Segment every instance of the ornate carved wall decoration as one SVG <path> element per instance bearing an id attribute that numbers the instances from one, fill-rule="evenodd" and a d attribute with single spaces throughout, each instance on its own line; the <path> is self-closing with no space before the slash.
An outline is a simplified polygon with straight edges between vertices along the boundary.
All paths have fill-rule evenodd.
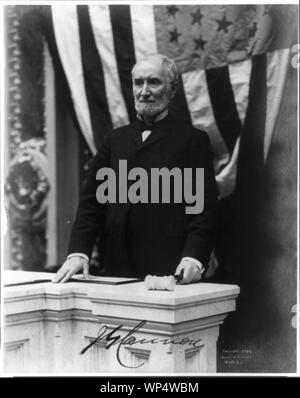
<path id="1" fill-rule="evenodd" d="M 34 264 L 36 269 L 42 269 L 41 262 L 44 264 L 46 260 L 46 252 L 45 248 L 46 244 L 47 196 L 49 189 L 49 185 L 47 171 L 47 159 L 45 155 L 45 140 L 33 138 L 19 145 L 19 150 L 9 164 L 9 173 L 6 180 L 5 190 L 8 206 L 9 219 L 11 231 L 11 252 L 12 268 L 22 269 L 33 269 Z"/>
<path id="2" fill-rule="evenodd" d="M 10 163 L 9 168 L 9 174 L 6 181 L 5 189 L 9 203 L 13 222 L 21 226 L 25 226 L 30 222 L 34 226 L 41 224 L 41 219 L 45 217 L 47 209 L 47 195 L 49 187 L 47 172 L 47 159 L 42 148 L 45 148 L 45 140 L 33 138 L 21 144 L 17 153 Z"/>
<path id="3" fill-rule="evenodd" d="M 20 23 L 16 13 L 14 7 L 7 7 L 6 9 L 7 45 L 7 62 L 8 84 L 8 105 L 7 103 L 8 111 L 9 144 L 9 149 L 11 154 L 15 154 L 20 143 L 21 137 L 22 124 L 20 119 L 21 107 L 20 102 L 22 97 L 21 94 L 20 61 L 20 40 L 19 29 Z"/>
<path id="4" fill-rule="evenodd" d="M 44 119 L 44 47 L 43 38 L 39 26 L 38 15 L 34 6 L 19 6 L 7 6 L 5 10 L 7 55 L 7 114 L 7 146 L 9 153 L 9 163 L 6 167 L 6 183 L 5 188 L 10 237 L 10 264 L 5 265 L 9 268 L 42 271 L 47 259 L 46 250 L 47 194 L 50 188 L 47 176 L 47 164 Z"/>

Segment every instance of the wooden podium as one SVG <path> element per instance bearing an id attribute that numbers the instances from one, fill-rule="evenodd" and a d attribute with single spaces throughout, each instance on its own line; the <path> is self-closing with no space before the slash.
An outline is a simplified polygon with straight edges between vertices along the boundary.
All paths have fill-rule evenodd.
<path id="1" fill-rule="evenodd" d="M 201 283 L 182 286 L 177 284 L 174 291 L 147 291 L 143 282 L 119 284 L 99 284 L 99 277 L 91 283 L 70 282 L 63 284 L 47 282 L 53 278 L 54 274 L 17 271 L 4 271 L 4 307 L 5 313 L 4 336 L 4 372 L 13 374 L 44 373 L 59 374 L 74 373 L 87 374 L 174 374 L 216 373 L 216 344 L 219 333 L 219 328 L 228 314 L 235 310 L 235 302 L 239 292 L 239 286 Z M 115 277 L 111 283 L 124 281 Z"/>

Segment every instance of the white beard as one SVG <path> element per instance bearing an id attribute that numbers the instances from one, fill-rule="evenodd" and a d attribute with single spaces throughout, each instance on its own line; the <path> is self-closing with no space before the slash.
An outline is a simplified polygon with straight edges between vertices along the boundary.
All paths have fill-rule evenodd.
<path id="1" fill-rule="evenodd" d="M 167 90 L 161 99 L 161 100 L 154 102 L 140 102 L 135 96 L 135 108 L 136 110 L 143 118 L 148 119 L 154 118 L 157 115 L 164 111 L 169 106 L 171 99 L 171 90 Z"/>

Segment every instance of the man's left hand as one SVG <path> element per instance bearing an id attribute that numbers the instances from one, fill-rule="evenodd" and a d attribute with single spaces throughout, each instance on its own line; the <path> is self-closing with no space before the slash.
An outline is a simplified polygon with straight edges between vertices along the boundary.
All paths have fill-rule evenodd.
<path id="1" fill-rule="evenodd" d="M 200 281 L 202 274 L 198 266 L 194 263 L 188 260 L 182 260 L 176 269 L 175 275 L 179 275 L 183 269 L 183 277 L 181 281 L 179 281 L 179 284 L 188 284 L 192 282 Z"/>

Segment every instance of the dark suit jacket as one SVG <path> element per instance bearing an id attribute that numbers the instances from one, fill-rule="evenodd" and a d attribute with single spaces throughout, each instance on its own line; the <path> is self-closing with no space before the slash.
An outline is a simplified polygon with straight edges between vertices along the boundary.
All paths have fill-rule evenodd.
<path id="1" fill-rule="evenodd" d="M 100 150 L 95 157 L 91 173 L 85 183 L 70 240 L 69 253 L 79 252 L 91 255 L 93 244 L 99 233 L 101 242 L 100 253 L 102 263 L 108 275 L 144 277 L 148 274 L 159 275 L 173 274 L 182 257 L 187 256 L 197 259 L 206 267 L 213 247 L 216 235 L 217 213 L 217 190 L 214 175 L 210 143 L 206 133 L 168 116 L 156 124 L 151 135 L 142 143 L 141 130 L 139 121 L 112 131 L 106 137 Z M 141 167 L 150 172 L 151 168 L 204 168 L 204 210 L 199 215 L 185 215 L 185 203 L 133 204 L 128 203 L 98 204 L 96 197 L 96 190 L 100 182 L 96 180 L 96 174 L 100 167 L 109 167 L 115 170 L 118 177 L 119 159 L 127 160 L 128 168 Z"/>

